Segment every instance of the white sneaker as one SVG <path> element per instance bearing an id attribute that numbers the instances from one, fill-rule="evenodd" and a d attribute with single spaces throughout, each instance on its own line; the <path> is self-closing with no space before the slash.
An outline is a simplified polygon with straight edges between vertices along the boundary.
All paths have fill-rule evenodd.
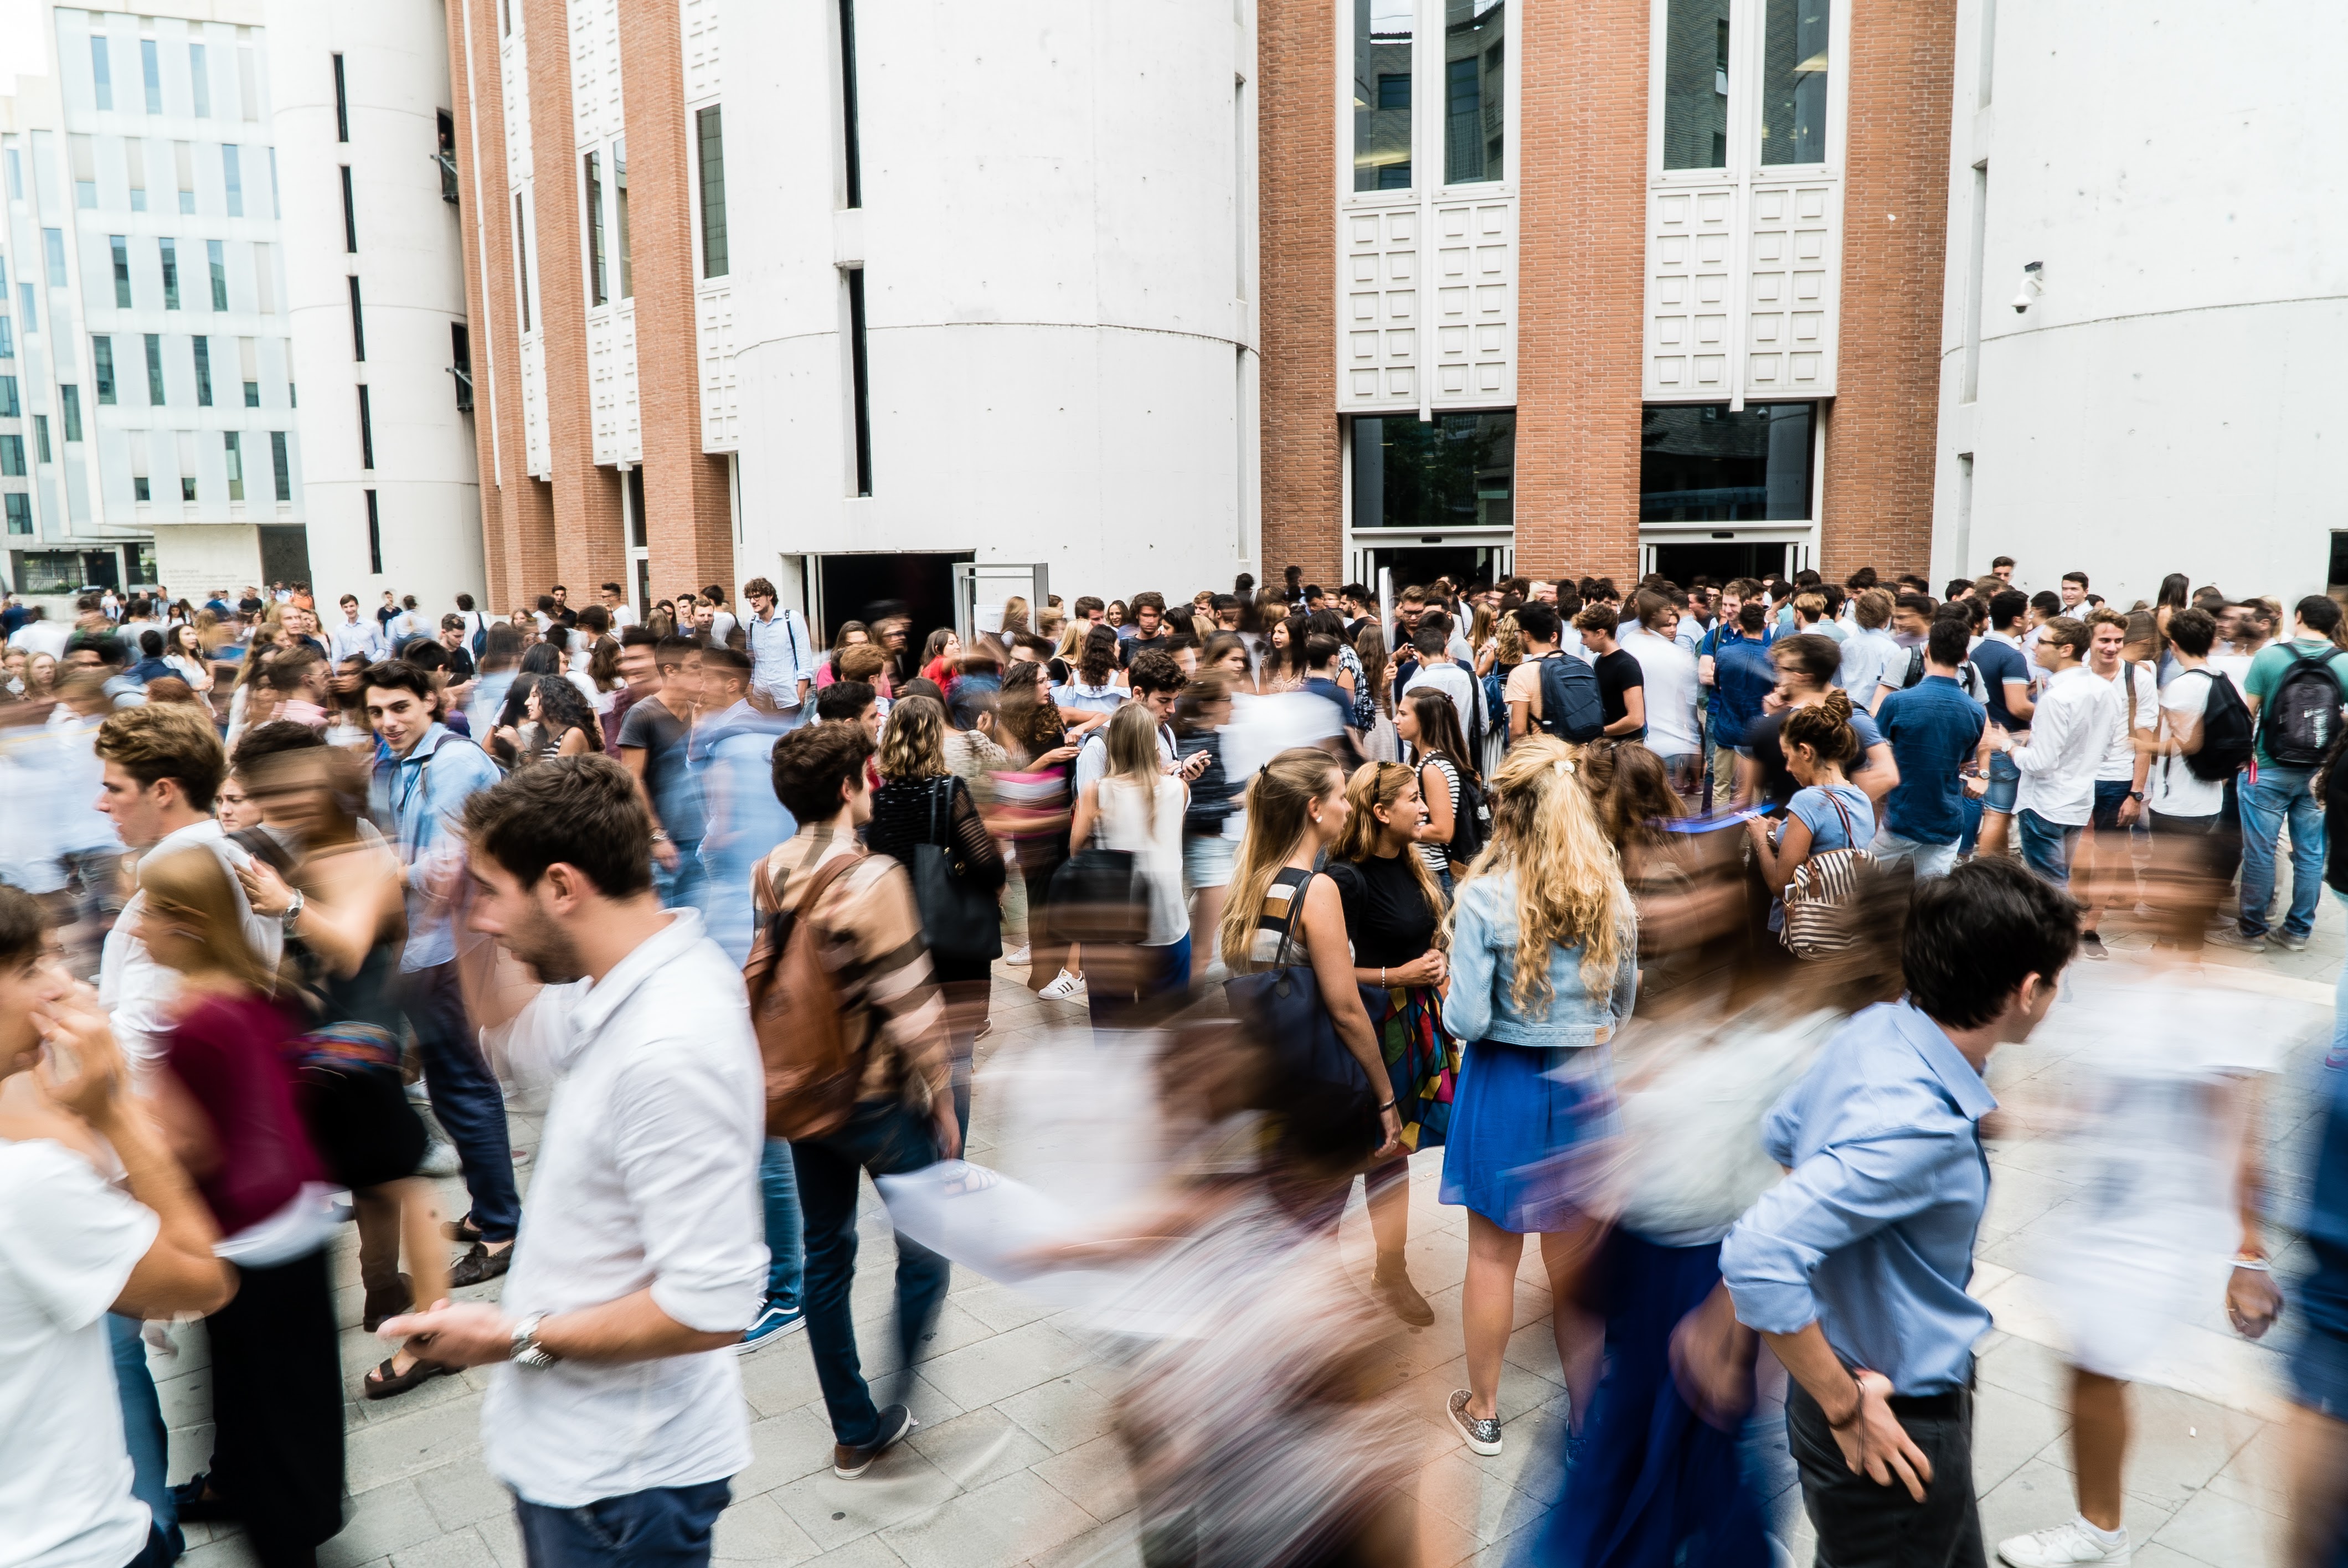
<path id="1" fill-rule="evenodd" d="M 1086 995 L 1086 985 L 1084 979 L 1063 968 L 1053 981 L 1037 992 L 1040 997 L 1051 999 L 1074 999 Z"/>
<path id="2" fill-rule="evenodd" d="M 1004 953 L 1002 961 L 1009 967 L 1025 967 L 1031 962 L 1031 948 L 1024 945 Z"/>
<path id="3" fill-rule="evenodd" d="M 2014 1568 L 2065 1568 L 2083 1564 L 2128 1564 L 2131 1561 L 2131 1549 L 2125 1528 L 2110 1535 L 2111 1545 L 2104 1545 L 2105 1534 L 2076 1517 L 2066 1523 L 2003 1541 L 1996 1551 L 2000 1560 Z"/>

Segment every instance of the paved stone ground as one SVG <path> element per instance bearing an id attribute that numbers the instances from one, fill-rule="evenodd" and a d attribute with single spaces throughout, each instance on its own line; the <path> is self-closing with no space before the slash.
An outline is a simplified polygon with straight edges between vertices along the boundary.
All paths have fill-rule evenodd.
<path id="1" fill-rule="evenodd" d="M 1107 1419 L 1106 1376 L 1045 1307 L 960 1270 L 911 1396 L 922 1430 L 857 1482 L 830 1476 L 829 1432 L 803 1335 L 743 1361 L 757 1454 L 717 1531 L 717 1557 L 731 1562 L 857 1568 L 1126 1568 L 1139 1562 L 1131 1539 L 1133 1497 Z M 1439 1313 L 1437 1327 L 1408 1337 L 1397 1406 L 1426 1440 L 1418 1509 L 1427 1568 L 1502 1564 L 1560 1491 L 1556 1447 L 1566 1410 L 1534 1249 L 1529 1248 L 1501 1398 L 1509 1450 L 1497 1460 L 1474 1459 L 1441 1424 L 1444 1393 L 1465 1383 L 1457 1305 L 1467 1245 L 1461 1214 L 1434 1202 L 1439 1155 L 1427 1155 L 1413 1170 L 1410 1267 Z M 2007 1049 L 1993 1065 L 1993 1084 L 2014 1110 L 2013 1136 L 1993 1146 L 1994 1180 L 1974 1290 L 1997 1310 L 2000 1326 L 1983 1340 L 1974 1464 L 1988 1542 L 2068 1518 L 2073 1507 L 2059 1342 L 2025 1273 L 2037 1225 L 2072 1193 L 2057 1144 L 2038 1130 L 2029 1110 L 2077 1050 L 2058 1012 L 2031 1045 Z M 2240 1568 L 2281 1561 L 2277 1350 L 2234 1337 L 2214 1300 L 2175 1367 L 2175 1389 L 2137 1389 L 2127 1491 L 2137 1568 Z M 479 1373 L 440 1379 L 387 1404 L 359 1399 L 359 1377 L 385 1350 L 360 1328 L 355 1238 L 345 1236 L 337 1264 L 348 1410 L 349 1523 L 320 1553 L 324 1564 L 428 1568 L 522 1563 L 509 1500 L 479 1459 Z M 2321 1040 L 2296 1047 L 2266 1119 L 2278 1214 L 2303 1200 L 2316 1125 L 2311 1087 L 2324 1050 Z M 2314 946 L 2302 955 L 2211 954 L 2224 979 L 2327 1009 L 2348 942 L 2328 898 Z M 172 1478 L 201 1469 L 209 1450 L 209 1371 L 201 1325 L 179 1328 L 180 1355 L 152 1358 L 171 1435 Z M 868 1187 L 856 1302 L 868 1363 L 886 1368 L 891 1246 L 877 1198 Z M 1759 1421 L 1751 1448 L 1774 1495 L 1772 1515 L 1795 1563 L 1812 1555 L 1779 1425 Z M 1042 1024 L 1080 1021 L 1081 1009 L 1045 1003 L 999 979 L 992 1041 Z M 191 1527 L 189 1568 L 241 1568 L 252 1560 L 234 1528 Z M 994 1132 L 983 1050 L 971 1153 L 983 1161 Z M 2112 974 L 2124 976 L 2146 940 L 2114 922 Z M 1364 1277 L 1370 1246 L 1357 1201 L 1343 1242 Z M 2277 1258 L 2287 1280 L 2307 1261 L 2296 1245 Z M 513 1135 L 527 1150 L 538 1129 L 523 1115 Z M 459 1183 L 448 1182 L 452 1213 L 464 1207 Z"/>

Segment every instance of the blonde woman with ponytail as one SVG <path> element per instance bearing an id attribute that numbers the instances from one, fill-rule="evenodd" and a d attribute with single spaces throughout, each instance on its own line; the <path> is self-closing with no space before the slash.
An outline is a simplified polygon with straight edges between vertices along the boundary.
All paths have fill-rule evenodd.
<path id="1" fill-rule="evenodd" d="M 1614 1111 L 1608 1043 L 1631 1012 L 1637 983 L 1635 920 L 1616 854 L 1581 778 L 1576 749 L 1545 734 L 1519 740 L 1491 779 L 1492 835 L 1457 886 L 1451 916 L 1447 1023 L 1467 1043 L 1445 1149 L 1440 1201 L 1469 1209 L 1469 1255 L 1462 1304 L 1469 1387 L 1450 1395 L 1447 1414 L 1473 1451 L 1489 1457 L 1502 1450 L 1497 1389 L 1513 1317 L 1514 1283 L 1526 1234 L 1539 1233 L 1553 1304 L 1553 1332 L 1571 1397 L 1570 1453 L 1598 1382 L 1602 1326 L 1575 1305 L 1577 1279 L 1601 1231 L 1581 1205 L 1594 1143 L 1611 1128 Z"/>

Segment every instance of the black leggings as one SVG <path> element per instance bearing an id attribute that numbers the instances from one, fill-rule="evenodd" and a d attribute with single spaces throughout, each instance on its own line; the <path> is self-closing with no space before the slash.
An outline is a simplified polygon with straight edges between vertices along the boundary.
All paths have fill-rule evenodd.
<path id="1" fill-rule="evenodd" d="M 274 1266 L 240 1269 L 237 1293 L 228 1305 L 209 1317 L 216 1434 L 210 1472 L 213 1490 L 234 1509 L 263 1568 L 312 1568 L 315 1547 L 342 1528 L 345 1446 L 342 1375 L 327 1252 L 325 1248 Z"/>

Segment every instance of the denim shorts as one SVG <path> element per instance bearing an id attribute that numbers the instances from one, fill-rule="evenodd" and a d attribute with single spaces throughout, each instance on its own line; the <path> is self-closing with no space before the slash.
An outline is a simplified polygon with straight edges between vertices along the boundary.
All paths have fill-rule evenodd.
<path id="1" fill-rule="evenodd" d="M 2019 770 L 2007 753 L 1994 752 L 1989 757 L 1989 786 L 1982 804 L 1985 811 L 2006 815 L 2013 813 L 2018 792 Z"/>
<path id="2" fill-rule="evenodd" d="M 1218 888 L 1229 886 L 1234 867 L 1237 842 L 1220 835 L 1187 834 L 1183 840 L 1183 883 L 1186 895 L 1205 888 Z"/>
<path id="3" fill-rule="evenodd" d="M 2122 830 L 2118 818 L 2121 806 L 2129 798 L 2133 786 L 2129 780 L 2096 780 L 2094 784 L 2094 797 L 2090 825 L 2097 833 L 2116 833 Z"/>

